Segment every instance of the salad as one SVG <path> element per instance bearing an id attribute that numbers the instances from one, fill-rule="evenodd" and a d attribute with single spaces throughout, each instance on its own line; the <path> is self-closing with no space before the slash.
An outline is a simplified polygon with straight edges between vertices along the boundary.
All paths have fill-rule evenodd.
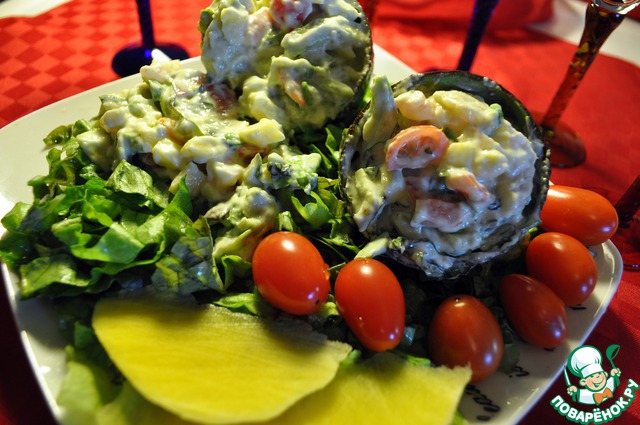
<path id="1" fill-rule="evenodd" d="M 464 421 L 454 410 L 472 371 L 464 367 L 434 368 L 428 357 L 440 364 L 448 363 L 434 354 L 446 341 L 429 342 L 429 329 L 440 305 L 452 294 L 472 294 L 483 302 L 477 313 L 496 322 L 489 339 L 493 340 L 487 374 L 511 369 L 518 359 L 513 343 L 518 337 L 507 321 L 497 295 L 501 276 L 524 270 L 523 246 L 533 234 L 549 176 L 528 113 L 522 108 L 503 113 L 532 146 L 522 143 L 523 159 L 512 163 L 526 185 L 518 195 L 524 221 L 509 221 L 517 235 L 486 256 L 465 258 L 464 268 L 432 268 L 406 259 L 414 245 L 367 226 L 375 218 L 363 213 L 348 184 L 355 160 L 364 154 L 378 158 L 380 154 L 358 145 L 362 128 L 379 128 L 386 120 L 364 122 L 367 112 L 354 116 L 370 98 L 370 109 L 379 114 L 390 103 L 392 88 L 381 78 L 369 87 L 372 60 L 370 30 L 357 1 L 271 1 L 220 1 L 203 11 L 198 28 L 203 35 L 203 72 L 183 68 L 179 62 L 157 62 L 141 69 L 142 82 L 122 92 L 100 97 L 101 107 L 96 117 L 55 128 L 47 137 L 49 173 L 30 180 L 35 202 L 17 204 L 1 221 L 6 230 L 0 242 L 0 258 L 20 276 L 20 295 L 24 298 L 41 297 L 50 300 L 59 313 L 61 332 L 69 339 L 69 372 L 58 400 L 78 423 L 112 423 L 113 411 L 154 403 L 185 420 L 207 423 L 201 416 L 187 416 L 133 378 L 108 336 L 113 329 L 125 328 L 142 314 L 116 325 L 112 301 L 123 297 L 134 312 L 151 302 L 190 299 L 189 312 L 203 307 L 223 325 L 233 326 L 249 317 L 259 318 L 258 324 L 294 320 L 283 334 L 298 335 L 300 322 L 314 343 L 341 347 L 331 354 L 329 380 L 306 386 L 281 417 L 282 409 L 259 419 L 291 424 L 312 406 L 326 405 L 326 396 L 348 387 L 355 400 L 361 386 L 351 384 L 374 371 L 374 382 L 389 382 L 388 370 L 396 370 L 409 383 L 417 376 L 439 374 L 452 390 L 433 401 L 444 409 L 443 422 Z M 311 274 L 310 259 L 320 257 L 313 268 L 321 283 L 311 285 L 311 308 L 302 312 L 289 310 L 289 295 L 281 306 L 268 295 L 268 285 L 300 287 L 300 276 Z M 294 235 L 302 236 L 300 261 L 266 248 L 266 266 L 277 278 L 263 279 L 258 269 L 260 248 L 273 234 L 288 240 Z M 374 292 L 338 282 L 365 282 L 363 271 L 373 269 L 385 284 Z M 390 331 L 377 335 L 370 324 L 358 331 L 357 320 L 361 317 L 387 317 Z M 471 92 L 476 100 L 483 95 L 501 106 L 501 87 L 485 87 L 486 93 Z M 236 359 L 263 346 L 255 336 L 254 345 L 223 352 Z M 99 393 L 99 398 L 89 409 L 76 394 Z M 148 314 L 161 316 L 177 309 L 179 317 L 190 315 L 172 305 Z M 466 75 L 454 75 L 453 86 L 467 91 Z M 169 423 L 180 423 L 170 413 L 153 411 Z M 375 197 L 380 191 L 367 181 L 372 190 L 361 192 Z M 408 79 L 398 87 L 413 89 L 414 80 Z M 474 232 L 475 220 L 460 230 Z M 442 251 L 448 257 L 457 258 L 461 253 Z M 168 334 L 150 334 L 158 342 Z M 318 397 L 299 399 L 313 390 Z M 410 401 L 400 384 L 396 391 Z M 229 422 L 251 422 L 246 416 Z M 498 106 L 490 111 L 502 119 Z M 475 246 L 475 253 L 492 250 Z"/>

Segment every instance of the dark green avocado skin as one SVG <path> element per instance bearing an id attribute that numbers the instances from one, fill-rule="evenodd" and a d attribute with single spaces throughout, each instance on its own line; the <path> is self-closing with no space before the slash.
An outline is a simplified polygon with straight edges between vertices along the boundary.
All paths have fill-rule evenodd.
<path id="1" fill-rule="evenodd" d="M 530 229 L 538 225 L 540 211 L 545 201 L 550 181 L 549 148 L 543 141 L 541 130 L 526 107 L 511 93 L 499 84 L 489 78 L 463 71 L 437 71 L 414 74 L 392 86 L 394 95 L 397 96 L 409 90 L 419 89 L 428 97 L 437 90 L 458 90 L 481 97 L 489 104 L 496 103 L 501 106 L 505 117 L 514 127 L 525 135 L 534 146 L 536 154 L 534 183 L 530 201 L 523 211 L 522 217 L 517 226 L 507 229 L 485 240 L 481 250 L 472 251 L 455 258 L 454 264 L 446 270 L 434 265 L 420 267 L 399 250 L 388 249 L 386 255 L 407 266 L 421 268 L 429 279 L 453 279 L 466 274 L 473 268 L 514 248 Z M 364 124 L 370 104 L 366 104 L 351 126 L 345 138 L 341 155 L 341 185 L 349 207 L 351 205 L 344 189 L 349 175 L 358 165 L 358 148 Z M 368 239 L 375 239 L 376 235 L 364 233 Z"/>

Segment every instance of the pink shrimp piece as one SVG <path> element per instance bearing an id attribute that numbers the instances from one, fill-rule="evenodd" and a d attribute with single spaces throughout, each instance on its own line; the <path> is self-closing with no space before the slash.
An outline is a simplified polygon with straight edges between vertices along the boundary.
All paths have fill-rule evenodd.
<path id="1" fill-rule="evenodd" d="M 292 80 L 288 80 L 284 82 L 284 90 L 287 95 L 296 103 L 301 107 L 306 107 L 307 105 L 306 101 L 303 94 L 301 85 L 299 82 Z"/>
<path id="2" fill-rule="evenodd" d="M 252 46 L 257 46 L 262 40 L 271 27 L 272 20 L 270 18 L 271 14 L 267 8 L 262 8 L 249 16 L 248 21 L 248 26 L 246 36 Z"/>
<path id="3" fill-rule="evenodd" d="M 445 184 L 448 188 L 456 191 L 462 194 L 467 199 L 472 202 L 484 204 L 489 204 L 495 200 L 495 196 L 481 183 L 477 179 L 474 174 L 467 170 L 460 169 L 450 170 L 450 171 L 445 178 Z"/>
<path id="4" fill-rule="evenodd" d="M 433 198 L 421 199 L 416 200 L 414 215 L 411 221 L 412 226 L 428 226 L 438 229 L 443 232 L 455 232 L 463 228 L 470 218 L 470 214 L 469 210 L 462 207 L 460 203 L 456 203 Z"/>
<path id="5" fill-rule="evenodd" d="M 176 124 L 177 124 L 175 120 L 165 117 L 159 118 L 159 124 L 163 126 L 165 130 L 166 137 L 175 142 L 182 145 L 186 142 L 183 137 L 179 133 L 175 131 Z"/>
<path id="6" fill-rule="evenodd" d="M 272 0 L 269 10 L 272 19 L 275 25 L 285 32 L 295 28 L 299 27 L 312 12 L 312 4 L 311 0 Z"/>
<path id="7" fill-rule="evenodd" d="M 307 105 L 302 89 L 302 85 L 299 80 L 297 75 L 295 75 L 296 71 L 289 68 L 285 69 L 278 70 L 278 75 L 283 87 L 285 94 L 290 97 L 293 101 L 301 107 L 306 107 Z"/>
<path id="8" fill-rule="evenodd" d="M 401 131 L 394 136 L 389 143 L 386 149 L 386 165 L 389 170 L 407 169 L 416 169 L 423 168 L 430 164 L 437 164 L 444 155 L 449 146 L 449 140 L 443 131 L 432 125 L 418 125 L 407 128 Z"/>

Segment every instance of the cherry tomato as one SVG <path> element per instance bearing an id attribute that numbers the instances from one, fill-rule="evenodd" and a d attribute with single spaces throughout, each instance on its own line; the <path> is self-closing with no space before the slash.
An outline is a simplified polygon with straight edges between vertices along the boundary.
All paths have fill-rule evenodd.
<path id="1" fill-rule="evenodd" d="M 406 168 L 412 169 L 423 168 L 432 163 L 437 163 L 444 155 L 449 145 L 449 141 L 445 133 L 437 127 L 430 125 L 417 125 L 405 129 L 396 134 L 390 142 L 386 149 L 386 164 L 389 170 L 394 170 Z"/>
<path id="2" fill-rule="evenodd" d="M 431 359 L 437 363 L 451 367 L 469 365 L 472 370 L 471 382 L 478 382 L 488 377 L 496 371 L 501 361 L 503 355 L 504 345 L 501 329 L 496 319 L 487 307 L 475 297 L 468 295 L 456 295 L 448 298 L 439 305 L 436 311 L 428 330 L 428 345 Z"/>
<path id="3" fill-rule="evenodd" d="M 404 334 L 405 318 L 405 301 L 401 285 L 393 272 L 385 265 L 378 260 L 366 258 L 358 258 L 348 263 L 340 270 L 335 283 L 334 293 L 339 312 L 360 342 L 367 348 L 374 351 L 384 351 L 394 348 L 401 340 Z"/>
<path id="4" fill-rule="evenodd" d="M 272 305 L 286 312 L 297 315 L 311 314 L 319 309 L 326 301 L 330 287 L 330 279 L 329 268 L 315 246 L 303 236 L 293 232 L 277 232 L 269 235 L 260 242 L 253 255 L 252 264 L 252 270 L 254 281 L 261 295 Z"/>
<path id="5" fill-rule="evenodd" d="M 535 237 L 529 244 L 525 255 L 528 275 L 540 281 L 551 288 L 563 301 L 568 306 L 576 305 L 585 301 L 591 294 L 597 282 L 598 274 L 596 263 L 586 246 L 576 239 L 568 235 L 555 232 L 548 232 Z"/>
<path id="6" fill-rule="evenodd" d="M 567 317 L 564 303 L 548 286 L 529 276 L 518 274 L 511 274 L 502 278 L 499 290 L 499 296 L 507 317 L 513 328 L 522 339 L 533 345 L 543 348 L 549 348 L 556 347 L 562 344 L 566 338 L 567 328 Z"/>
<path id="7" fill-rule="evenodd" d="M 549 190 L 540 214 L 541 222 L 541 227 L 548 231 L 553 231 L 567 234 L 577 239 L 586 245 L 596 245 L 604 242 L 611 238 L 618 228 L 618 216 L 613 206 L 606 198 L 595 192 L 586 189 L 564 186 L 552 185 Z"/>

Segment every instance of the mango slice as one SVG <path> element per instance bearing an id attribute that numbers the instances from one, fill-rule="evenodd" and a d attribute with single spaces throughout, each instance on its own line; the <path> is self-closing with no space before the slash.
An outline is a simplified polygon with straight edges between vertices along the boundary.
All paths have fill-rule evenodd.
<path id="1" fill-rule="evenodd" d="M 341 366 L 335 378 L 328 386 L 304 398 L 280 416 L 259 425 L 302 425 L 402 424 L 449 425 L 454 422 L 454 416 L 464 389 L 471 376 L 470 369 L 460 367 L 453 369 L 412 364 L 392 353 L 381 353 L 361 363 L 351 363 L 347 361 Z M 123 393 L 113 402 L 105 407 L 98 415 L 98 425 L 194 425 L 146 401 L 125 383 Z"/>
<path id="2" fill-rule="evenodd" d="M 148 400 L 183 419 L 202 424 L 215 424 L 266 421 L 279 415 L 302 398 L 324 387 L 334 378 L 340 363 L 351 352 L 351 347 L 343 343 L 328 341 L 324 335 L 314 332 L 303 322 L 295 320 L 271 321 L 210 305 L 200 306 L 190 302 L 179 303 L 139 297 L 103 299 L 97 303 L 93 318 L 93 325 L 98 338 L 115 364 L 135 389 Z"/>
<path id="3" fill-rule="evenodd" d="M 302 400 L 276 419 L 263 425 L 325 425 L 380 424 L 405 424 L 448 425 L 452 422 L 465 387 L 471 376 L 471 369 L 459 367 L 452 369 L 441 367 L 433 367 L 411 363 L 395 354 L 387 352 L 378 354 L 361 363 L 351 364 L 347 362 L 340 368 L 334 380 L 326 387 Z"/>

